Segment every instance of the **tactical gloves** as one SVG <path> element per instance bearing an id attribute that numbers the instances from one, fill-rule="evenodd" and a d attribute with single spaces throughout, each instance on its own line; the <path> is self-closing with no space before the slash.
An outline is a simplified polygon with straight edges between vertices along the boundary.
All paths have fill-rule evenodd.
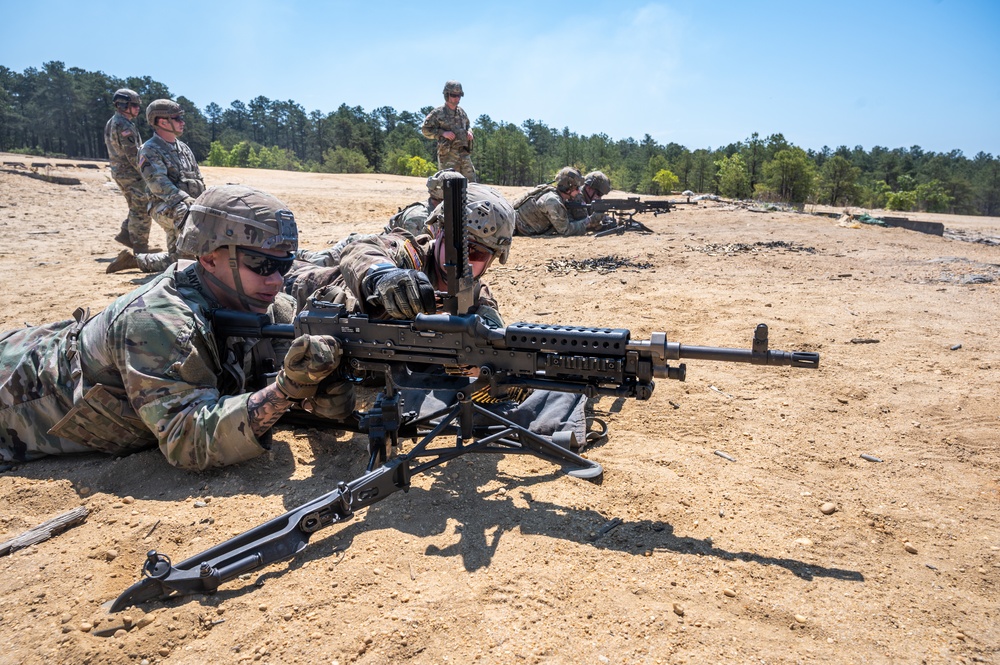
<path id="1" fill-rule="evenodd" d="M 188 196 L 174 207 L 173 212 L 173 219 L 175 228 L 179 231 L 181 230 L 188 215 L 191 206 L 195 201 L 193 197 Z"/>
<path id="2" fill-rule="evenodd" d="M 379 264 L 370 269 L 363 281 L 362 287 L 369 304 L 383 307 L 390 319 L 412 320 L 418 313 L 434 313 L 436 309 L 434 289 L 427 276 L 420 271 L 398 268 L 390 264 Z"/>
<path id="3" fill-rule="evenodd" d="M 312 336 L 307 334 L 300 336 L 293 341 L 285 357 L 282 368 L 277 374 L 276 383 L 280 391 L 292 400 L 301 400 L 315 396 L 320 382 L 338 368 L 342 351 L 337 339 L 330 336 Z"/>
<path id="4" fill-rule="evenodd" d="M 329 419 L 343 421 L 353 413 L 356 403 L 356 397 L 353 383 L 336 377 L 329 377 L 320 383 L 315 395 L 304 400 L 302 404 L 303 409 L 317 416 Z"/>
<path id="5" fill-rule="evenodd" d="M 602 212 L 596 212 L 589 216 L 587 227 L 587 231 L 599 231 L 605 225 L 606 215 Z"/>

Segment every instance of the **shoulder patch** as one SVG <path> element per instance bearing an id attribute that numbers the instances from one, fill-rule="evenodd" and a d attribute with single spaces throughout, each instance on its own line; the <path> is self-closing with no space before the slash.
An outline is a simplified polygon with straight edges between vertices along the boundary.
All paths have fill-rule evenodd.
<path id="1" fill-rule="evenodd" d="M 132 131 L 130 130 L 124 130 L 120 133 L 123 137 L 127 137 L 132 135 Z"/>

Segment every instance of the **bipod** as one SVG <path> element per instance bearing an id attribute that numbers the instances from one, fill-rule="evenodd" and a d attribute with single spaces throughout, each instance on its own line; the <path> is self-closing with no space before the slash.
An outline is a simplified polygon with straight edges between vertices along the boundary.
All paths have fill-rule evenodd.
<path id="1" fill-rule="evenodd" d="M 457 402 L 424 417 L 401 412 L 401 396 L 388 374 L 386 389 L 378 394 L 374 407 L 360 416 L 358 430 L 368 432 L 370 457 L 367 473 L 349 483 L 339 482 L 336 489 L 263 524 L 176 564 L 165 554 L 150 549 L 142 569 L 144 578 L 127 589 L 109 605 L 109 612 L 117 612 L 139 603 L 198 593 L 213 593 L 224 583 L 237 577 L 293 557 L 304 549 L 313 533 L 323 528 L 350 519 L 358 509 L 369 506 L 400 490 L 408 490 L 412 476 L 468 453 L 531 454 L 561 466 L 569 476 L 587 479 L 599 478 L 604 471 L 601 466 L 570 451 L 576 444 L 573 432 L 558 432 L 551 437 L 538 435 L 474 402 L 471 398 L 473 387 L 483 384 L 483 380 L 467 380 L 467 389 L 457 391 Z M 405 432 L 420 437 L 415 446 L 405 454 L 389 457 L 390 448 L 397 448 L 400 428 Z M 436 446 L 434 441 L 452 436 L 454 441 L 451 446 Z"/>

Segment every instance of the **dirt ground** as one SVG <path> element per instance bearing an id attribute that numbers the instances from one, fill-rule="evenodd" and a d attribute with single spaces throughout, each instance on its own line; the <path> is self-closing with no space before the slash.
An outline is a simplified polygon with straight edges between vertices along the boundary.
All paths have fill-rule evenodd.
<path id="1" fill-rule="evenodd" d="M 642 219 L 656 234 L 515 240 L 510 259 L 487 276 L 507 320 L 627 328 L 640 340 L 659 330 L 685 344 L 746 348 L 757 322 L 769 323 L 772 348 L 820 352 L 819 370 L 688 361 L 687 382 L 660 380 L 649 402 L 598 400 L 593 408 L 610 423 L 610 439 L 587 450 L 606 469 L 601 483 L 567 477 L 547 462 L 522 456 L 460 458 L 414 480 L 412 487 L 317 535 L 297 558 L 224 585 L 221 591 L 109 614 L 101 607 L 138 579 L 146 551 L 154 548 L 180 561 L 362 474 L 365 440 L 340 432 L 279 426 L 271 453 L 239 466 L 199 474 L 173 469 L 156 450 L 116 459 L 100 454 L 44 460 L 0 472 L 0 542 L 79 505 L 90 509 L 85 522 L 34 546 L 0 557 L 0 663 L 50 663 L 1000 663 L 1000 451 L 997 444 L 1000 343 L 998 311 L 1000 219 L 909 214 L 908 218 L 944 222 L 945 237 L 791 212 L 756 212 L 726 202 L 709 202 Z M 80 179 L 80 185 L 30 179 L 8 164 L 0 172 L 0 330 L 66 318 L 81 304 L 97 310 L 145 280 L 139 272 L 104 274 L 119 248 L 112 240 L 127 207 L 104 168 L 37 167 L 39 173 Z M 207 184 L 245 183 L 278 195 L 296 212 L 304 247 L 318 249 L 354 230 L 377 232 L 396 208 L 426 196 L 422 179 L 377 175 L 329 175 L 204 168 Z M 576 269 L 571 262 L 613 255 L 648 266 L 601 272 Z M 47 161 L 3 154 L 3 161 Z"/>

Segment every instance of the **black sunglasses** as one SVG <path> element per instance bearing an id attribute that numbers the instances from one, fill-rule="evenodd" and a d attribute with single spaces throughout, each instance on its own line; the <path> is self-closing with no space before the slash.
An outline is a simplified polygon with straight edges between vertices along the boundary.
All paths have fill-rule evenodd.
<path id="1" fill-rule="evenodd" d="M 183 115 L 179 115 L 177 116 L 173 116 L 169 118 L 170 120 L 175 121 L 185 122 L 185 119 Z"/>
<path id="2" fill-rule="evenodd" d="M 237 251 L 239 255 L 241 264 L 251 271 L 257 274 L 265 277 L 277 272 L 283 277 L 291 270 L 294 260 L 294 254 L 290 253 L 285 257 L 278 257 L 269 255 L 255 250 L 244 248 L 238 248 Z"/>

